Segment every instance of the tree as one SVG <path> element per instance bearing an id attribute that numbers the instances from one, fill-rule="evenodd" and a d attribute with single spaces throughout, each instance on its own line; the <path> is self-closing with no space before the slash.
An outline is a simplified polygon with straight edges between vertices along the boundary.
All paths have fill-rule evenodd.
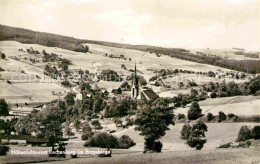
<path id="1" fill-rule="evenodd" d="M 239 132 L 238 135 L 237 141 L 240 142 L 241 141 L 245 141 L 249 139 L 253 138 L 252 134 L 249 128 L 247 127 L 249 126 L 244 125 L 246 126 L 243 126 L 241 127 Z"/>
<path id="2" fill-rule="evenodd" d="M 206 130 L 207 132 L 207 127 L 205 123 L 201 121 L 197 121 L 192 127 L 188 124 L 185 124 L 182 129 L 181 134 L 181 139 L 185 139 L 190 147 L 194 147 L 198 150 L 201 150 L 206 142 L 205 135 Z"/>
<path id="3" fill-rule="evenodd" d="M 175 125 L 174 124 L 173 119 L 174 115 L 172 110 L 167 108 L 167 103 L 165 103 L 165 101 L 161 99 L 157 99 L 152 104 L 148 103 L 143 106 L 141 112 L 137 114 L 137 117 L 135 122 L 137 126 L 135 130 L 141 131 L 140 135 L 145 136 L 145 150 L 150 150 L 160 152 L 158 149 L 155 149 L 157 141 L 163 136 L 165 135 L 166 131 L 170 129 L 167 127 L 171 124 Z"/>
<path id="4" fill-rule="evenodd" d="M 192 103 L 189 110 L 188 111 L 188 119 L 191 120 L 195 120 L 201 117 L 202 113 L 202 111 L 198 103 L 199 102 L 194 101 L 196 102 L 192 102 Z"/>
<path id="5" fill-rule="evenodd" d="M 9 115 L 9 107 L 7 103 L 4 99 L 0 99 L 0 116 L 5 116 Z"/>
<path id="6" fill-rule="evenodd" d="M 63 63 L 61 66 L 61 68 L 63 71 L 67 71 L 68 69 L 68 64 Z"/>
<path id="7" fill-rule="evenodd" d="M 86 122 L 83 126 L 82 131 L 82 140 L 86 140 L 91 137 L 92 137 L 94 133 L 93 134 L 91 126 L 87 123 Z"/>
<path id="8" fill-rule="evenodd" d="M 185 115 L 184 114 L 180 114 L 179 112 L 178 116 L 178 120 L 184 119 L 185 117 Z"/>
<path id="9" fill-rule="evenodd" d="M 71 85 L 69 81 L 67 80 L 63 81 L 62 80 L 61 85 L 62 85 L 66 87 L 70 87 Z"/>
<path id="10" fill-rule="evenodd" d="M 5 53 L 2 53 L 1 56 L 2 59 L 5 59 L 6 57 Z"/>
<path id="11" fill-rule="evenodd" d="M 26 116 L 20 117 L 15 126 L 17 132 L 19 133 L 30 134 L 31 132 L 35 132 L 38 136 L 39 137 L 43 137 L 47 139 L 48 139 L 50 147 L 51 145 L 52 147 L 52 151 L 54 151 L 54 147 L 56 143 L 60 143 L 63 134 L 62 131 L 62 123 L 66 121 L 65 116 L 64 118 L 65 110 L 59 107 L 62 105 L 56 104 L 55 105 L 47 106 L 45 110 L 40 111 L 34 110 L 28 115 Z"/>
<path id="12" fill-rule="evenodd" d="M 197 90 L 192 88 L 191 90 L 190 97 L 191 99 L 196 100 L 196 99 L 198 95 L 198 91 Z"/>
<path id="13" fill-rule="evenodd" d="M 214 117 L 212 113 L 208 113 L 207 116 L 207 121 L 209 121 L 213 120 Z"/>
<path id="14" fill-rule="evenodd" d="M 211 98 L 216 98 L 217 96 L 216 92 L 214 91 L 212 91 L 210 95 Z"/>
<path id="15" fill-rule="evenodd" d="M 67 107 L 68 106 L 76 104 L 75 103 L 74 99 L 75 95 L 74 93 L 70 92 L 64 97 Z"/>
<path id="16" fill-rule="evenodd" d="M 252 130 L 252 135 L 254 138 L 254 139 L 258 140 L 256 139 L 260 139 L 260 126 L 255 126 Z"/>
<path id="17" fill-rule="evenodd" d="M 254 78 L 250 81 L 248 86 L 250 90 L 251 94 L 255 94 L 256 92 L 260 90 L 260 75 L 258 75 L 258 76 Z"/>
<path id="18" fill-rule="evenodd" d="M 184 87 L 184 83 L 182 82 L 181 82 L 178 84 L 180 89 L 183 87 Z"/>
<path id="19" fill-rule="evenodd" d="M 218 122 L 220 122 L 224 120 L 226 120 L 226 114 L 224 112 L 220 111 L 219 114 L 219 118 Z"/>
<path id="20" fill-rule="evenodd" d="M 184 124 L 184 125 L 181 131 L 181 139 L 186 140 L 188 140 L 191 132 L 192 126 L 191 128 L 190 124 Z"/>
<path id="21" fill-rule="evenodd" d="M 118 147 L 122 149 L 127 149 L 135 145 L 134 141 L 127 135 L 125 135 L 121 136 L 118 140 Z"/>

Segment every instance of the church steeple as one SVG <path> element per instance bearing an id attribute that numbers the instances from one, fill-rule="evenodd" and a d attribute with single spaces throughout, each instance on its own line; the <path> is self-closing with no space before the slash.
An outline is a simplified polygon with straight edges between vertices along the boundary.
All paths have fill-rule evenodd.
<path id="1" fill-rule="evenodd" d="M 137 74 L 136 63 L 135 62 L 134 76 L 133 74 L 132 81 L 131 94 L 131 98 L 136 99 L 139 93 L 138 77 Z"/>

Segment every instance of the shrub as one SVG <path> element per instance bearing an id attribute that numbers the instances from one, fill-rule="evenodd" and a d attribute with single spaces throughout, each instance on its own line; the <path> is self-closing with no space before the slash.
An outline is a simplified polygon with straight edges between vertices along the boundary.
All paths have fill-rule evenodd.
<path id="1" fill-rule="evenodd" d="M 185 115 L 183 114 L 178 114 L 178 120 L 184 119 L 185 117 Z"/>
<path id="2" fill-rule="evenodd" d="M 191 120 L 195 120 L 199 118 L 200 116 L 201 118 L 202 112 L 202 111 L 198 103 L 198 101 L 197 103 L 196 101 L 192 103 L 190 109 L 188 111 L 188 119 Z"/>
<path id="3" fill-rule="evenodd" d="M 93 147 L 110 148 L 117 148 L 118 146 L 118 141 L 116 137 L 112 135 L 105 132 L 101 132 L 103 133 L 97 133 L 92 136 L 84 145 L 84 146 L 89 147 Z"/>
<path id="4" fill-rule="evenodd" d="M 238 142 L 245 141 L 249 139 L 250 139 L 254 138 L 252 136 L 252 134 L 249 128 L 247 127 L 249 126 L 244 125 L 246 126 L 242 126 L 238 134 L 237 142 L 238 140 Z"/>
<path id="5" fill-rule="evenodd" d="M 216 98 L 217 96 L 216 92 L 214 91 L 212 91 L 210 95 L 211 98 Z"/>
<path id="6" fill-rule="evenodd" d="M 91 128 L 89 124 L 87 123 L 86 122 L 83 126 L 82 130 L 82 134 L 81 138 L 82 140 L 86 140 L 90 137 L 92 137 L 94 133 L 93 133 Z"/>
<path id="7" fill-rule="evenodd" d="M 117 127 L 121 127 L 122 125 L 122 120 L 119 118 L 115 118 L 114 120 L 114 124 L 115 123 Z"/>
<path id="8" fill-rule="evenodd" d="M 99 121 L 98 120 L 94 120 L 90 123 L 94 126 L 95 129 L 102 129 L 102 127 Z"/>
<path id="9" fill-rule="evenodd" d="M 85 133 L 81 135 L 81 139 L 83 140 L 87 140 L 95 133 L 91 132 L 89 135 L 89 133 Z"/>
<path id="10" fill-rule="evenodd" d="M 251 144 L 251 142 L 249 141 L 243 141 L 239 142 L 239 147 L 246 148 L 248 148 Z"/>
<path id="11" fill-rule="evenodd" d="M 10 149 L 8 146 L 5 146 L 1 145 L 0 148 L 0 156 L 6 155 L 7 153 Z"/>
<path id="12" fill-rule="evenodd" d="M 132 126 L 134 124 L 134 120 L 127 117 L 125 120 L 126 120 L 126 126 Z"/>
<path id="13" fill-rule="evenodd" d="M 135 144 L 131 138 L 127 135 L 124 135 L 120 137 L 118 141 L 119 148 L 126 149 L 127 149 L 135 145 Z"/>
<path id="14" fill-rule="evenodd" d="M 71 85 L 69 81 L 65 80 L 66 81 L 62 81 L 61 84 L 62 85 L 66 87 L 69 87 Z"/>
<path id="15" fill-rule="evenodd" d="M 218 122 L 220 122 L 224 120 L 226 120 L 226 114 L 224 112 L 220 111 L 219 114 L 219 118 Z"/>
<path id="16" fill-rule="evenodd" d="M 230 119 L 234 117 L 236 117 L 236 115 L 232 113 L 229 113 L 228 116 L 229 120 Z"/>
<path id="17" fill-rule="evenodd" d="M 255 139 L 260 139 L 260 126 L 255 126 L 252 130 L 252 137 Z"/>
<path id="18" fill-rule="evenodd" d="M 1 55 L 2 60 L 3 59 L 7 58 L 6 57 L 6 56 L 3 52 Z"/>
<path id="19" fill-rule="evenodd" d="M 92 119 L 95 119 L 100 117 L 95 113 L 94 112 L 91 116 Z"/>
<path id="20" fill-rule="evenodd" d="M 224 144 L 218 147 L 219 148 L 229 148 L 231 146 L 231 142 Z"/>
<path id="21" fill-rule="evenodd" d="M 212 113 L 208 113 L 207 116 L 207 121 L 210 121 L 214 119 L 214 117 Z"/>
<path id="22" fill-rule="evenodd" d="M 189 137 L 191 130 L 192 127 L 188 124 L 185 124 L 182 129 L 181 132 L 181 139 L 187 140 Z"/>

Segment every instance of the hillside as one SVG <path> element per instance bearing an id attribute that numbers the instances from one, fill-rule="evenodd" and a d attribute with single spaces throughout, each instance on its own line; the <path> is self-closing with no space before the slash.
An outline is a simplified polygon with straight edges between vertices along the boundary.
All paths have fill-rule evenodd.
<path id="1" fill-rule="evenodd" d="M 78 39 L 71 37 L 53 34 L 41 32 L 37 32 L 25 29 L 6 26 L 0 25 L 0 41 L 7 40 L 14 40 L 22 43 L 33 44 L 38 44 L 51 47 L 57 47 L 75 51 L 86 52 L 89 50 L 79 46 L 83 43 L 89 43 L 120 48 L 131 49 L 149 52 L 151 53 L 155 53 L 159 55 L 167 55 L 171 57 L 187 60 L 204 64 L 208 64 L 230 69 L 240 71 L 251 73 L 260 73 L 260 60 L 242 60 L 226 59 L 219 56 L 211 55 L 212 54 L 204 55 L 197 55 L 192 53 L 188 50 L 177 48 L 167 48 L 159 47 L 144 45 L 135 45 L 115 43 L 109 42 Z"/>

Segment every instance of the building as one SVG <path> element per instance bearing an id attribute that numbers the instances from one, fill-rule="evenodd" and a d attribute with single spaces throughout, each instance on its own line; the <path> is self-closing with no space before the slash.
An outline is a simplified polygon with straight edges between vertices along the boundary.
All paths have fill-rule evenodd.
<path id="1" fill-rule="evenodd" d="M 132 80 L 131 94 L 131 98 L 133 99 L 144 100 L 154 100 L 158 98 L 159 96 L 150 88 L 141 88 L 140 90 L 139 86 L 137 73 L 136 69 L 136 65 L 135 63 L 135 67 L 134 74 Z"/>
<path id="2" fill-rule="evenodd" d="M 138 78 L 136 69 L 136 65 L 135 63 L 135 68 L 133 77 L 132 78 L 131 96 L 132 99 L 137 99 L 138 95 L 139 95 L 139 91 Z"/>

